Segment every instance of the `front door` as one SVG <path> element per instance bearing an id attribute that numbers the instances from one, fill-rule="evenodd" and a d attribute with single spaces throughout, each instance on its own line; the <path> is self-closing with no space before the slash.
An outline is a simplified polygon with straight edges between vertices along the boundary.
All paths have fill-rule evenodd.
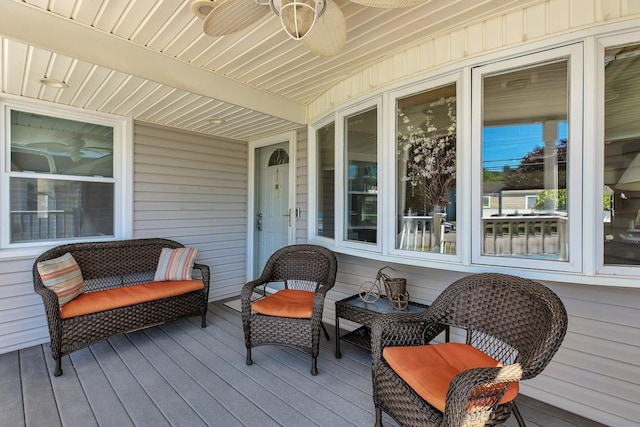
<path id="1" fill-rule="evenodd" d="M 289 244 L 289 232 L 291 225 L 291 212 L 289 206 L 289 165 L 288 142 L 257 148 L 255 157 L 256 173 L 256 212 L 254 233 L 256 245 L 254 268 L 254 277 L 258 277 L 262 271 L 265 264 L 270 255 L 278 249 Z"/>

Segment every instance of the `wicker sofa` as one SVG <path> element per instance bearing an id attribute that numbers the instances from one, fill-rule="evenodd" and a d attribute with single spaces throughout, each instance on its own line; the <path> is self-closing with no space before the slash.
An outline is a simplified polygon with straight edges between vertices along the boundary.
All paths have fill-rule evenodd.
<path id="1" fill-rule="evenodd" d="M 62 374 L 61 357 L 114 335 L 164 323 L 178 318 L 201 315 L 201 326 L 205 328 L 209 289 L 210 273 L 207 265 L 193 263 L 193 279 L 202 282 L 200 289 L 125 306 L 70 317 L 62 313 L 58 295 L 44 284 L 37 267 L 40 262 L 56 259 L 69 252 L 80 268 L 84 282 L 84 290 L 81 303 L 91 306 L 101 295 L 110 298 L 141 290 L 145 286 L 155 286 L 154 275 L 163 248 L 178 249 L 184 246 L 172 240 L 155 238 L 151 239 L 135 239 L 119 241 L 77 243 L 58 246 L 47 251 L 38 257 L 33 266 L 34 289 L 43 299 L 51 340 L 51 349 L 55 364 L 54 377 Z M 158 286 L 167 288 L 172 284 L 160 282 Z"/>

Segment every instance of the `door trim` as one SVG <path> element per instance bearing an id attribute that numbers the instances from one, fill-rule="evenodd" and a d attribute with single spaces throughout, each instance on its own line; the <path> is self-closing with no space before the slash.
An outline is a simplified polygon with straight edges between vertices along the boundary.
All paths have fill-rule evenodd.
<path id="1" fill-rule="evenodd" d="M 291 244 L 295 242 L 295 237 L 297 226 L 297 217 L 295 208 L 297 205 L 296 195 L 297 145 L 297 133 L 296 130 L 248 142 L 247 201 L 247 232 L 246 255 L 246 281 L 252 280 L 255 260 L 254 253 L 255 238 L 254 227 L 254 219 L 256 215 L 255 195 L 255 170 L 256 166 L 255 161 L 256 158 L 255 153 L 257 149 L 267 146 L 282 143 L 288 143 L 289 163 L 289 184 L 288 203 L 291 210 L 291 226 L 288 233 L 288 243 Z"/>

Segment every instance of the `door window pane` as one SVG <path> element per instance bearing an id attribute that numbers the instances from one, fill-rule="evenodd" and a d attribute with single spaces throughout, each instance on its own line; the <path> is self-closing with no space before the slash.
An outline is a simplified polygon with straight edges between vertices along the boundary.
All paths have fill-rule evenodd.
<path id="1" fill-rule="evenodd" d="M 452 84 L 447 86 L 408 96 L 397 101 L 397 151 L 397 233 L 396 248 L 407 250 L 441 253 L 456 253 L 456 234 L 455 230 L 456 218 L 455 200 L 456 188 L 456 85 Z"/>
<path id="2" fill-rule="evenodd" d="M 346 182 L 345 240 L 377 243 L 377 195 L 378 189 L 377 140 L 377 108 L 345 118 L 345 147 L 346 153 L 345 172 Z"/>
<path id="3" fill-rule="evenodd" d="M 334 239 L 335 235 L 335 124 L 331 123 L 317 130 L 316 134 L 316 138 L 318 150 L 317 156 L 318 160 L 317 193 L 317 235 Z"/>
<path id="4" fill-rule="evenodd" d="M 640 122 L 636 113 L 640 107 L 640 44 L 635 44 L 607 49 L 605 53 L 605 82 L 604 105 L 605 118 L 604 129 L 604 181 L 602 225 L 604 229 L 604 264 L 640 265 Z"/>
<path id="5" fill-rule="evenodd" d="M 569 102 L 568 60 L 561 60 L 489 76 L 483 78 L 482 123 L 482 137 L 483 197 L 490 197 L 491 203 L 483 203 L 482 214 L 482 254 L 492 256 L 508 256 L 567 261 L 568 257 L 567 163 Z"/>

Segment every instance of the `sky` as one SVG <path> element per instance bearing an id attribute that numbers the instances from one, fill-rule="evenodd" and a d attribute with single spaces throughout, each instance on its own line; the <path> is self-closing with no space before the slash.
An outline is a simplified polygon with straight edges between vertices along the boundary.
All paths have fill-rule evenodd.
<path id="1" fill-rule="evenodd" d="M 533 124 L 525 124 L 504 126 L 486 127 L 483 130 L 483 168 L 493 171 L 501 171 L 506 164 L 512 168 L 517 167 L 523 157 L 537 146 L 543 146 L 544 142 L 542 137 L 543 123 L 535 123 Z M 567 138 L 567 122 L 560 122 L 558 125 L 558 140 Z"/>

